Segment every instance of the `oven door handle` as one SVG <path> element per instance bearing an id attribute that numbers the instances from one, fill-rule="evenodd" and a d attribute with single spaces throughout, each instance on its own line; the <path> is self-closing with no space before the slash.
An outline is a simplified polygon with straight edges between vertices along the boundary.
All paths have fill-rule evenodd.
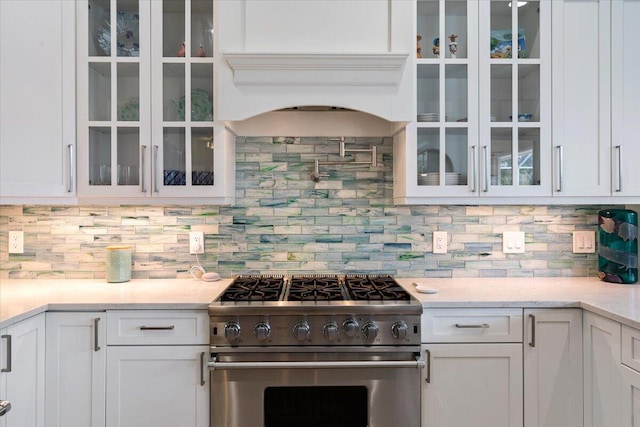
<path id="1" fill-rule="evenodd" d="M 425 366 L 425 359 L 420 355 L 413 361 L 310 361 L 288 362 L 267 362 L 263 361 L 255 362 L 221 362 L 216 359 L 207 363 L 209 370 L 225 370 L 248 369 L 325 369 L 348 368 L 412 368 L 423 369 Z"/>

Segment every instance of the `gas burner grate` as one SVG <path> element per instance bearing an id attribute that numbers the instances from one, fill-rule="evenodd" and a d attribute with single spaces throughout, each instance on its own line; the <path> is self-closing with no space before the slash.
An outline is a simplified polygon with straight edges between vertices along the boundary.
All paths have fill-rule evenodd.
<path id="1" fill-rule="evenodd" d="M 379 301 L 390 300 L 394 301 L 403 300 L 410 300 L 410 295 L 397 283 L 393 277 L 389 276 L 349 275 L 345 277 L 345 285 L 350 298 L 353 300 L 374 300 Z"/>
<path id="2" fill-rule="evenodd" d="M 233 301 L 237 302 L 242 301 L 280 301 L 283 293 L 284 285 L 284 276 L 249 276 L 238 276 L 224 292 L 220 299 L 222 301 Z"/>
<path id="3" fill-rule="evenodd" d="M 292 276 L 287 300 L 292 301 L 337 301 L 346 299 L 346 295 L 341 286 L 339 277 L 335 276 Z"/>

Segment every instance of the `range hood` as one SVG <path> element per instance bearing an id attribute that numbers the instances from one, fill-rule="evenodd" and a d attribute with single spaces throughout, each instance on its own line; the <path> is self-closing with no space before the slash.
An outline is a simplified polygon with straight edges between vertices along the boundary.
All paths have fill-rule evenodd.
<path id="1" fill-rule="evenodd" d="M 281 0 L 238 0 L 231 2 L 218 2 L 218 18 L 217 39 L 218 45 L 215 68 L 217 86 L 216 95 L 216 119 L 227 122 L 242 121 L 265 113 L 293 107 L 316 106 L 327 106 L 362 112 L 390 122 L 411 122 L 414 102 L 413 58 L 415 47 L 412 25 L 412 3 L 405 0 L 375 0 L 364 2 L 360 0 Z"/>

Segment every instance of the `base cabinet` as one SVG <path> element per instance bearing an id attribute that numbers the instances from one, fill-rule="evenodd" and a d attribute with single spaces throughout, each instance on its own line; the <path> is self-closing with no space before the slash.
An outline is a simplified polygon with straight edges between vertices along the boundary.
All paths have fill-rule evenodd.
<path id="1" fill-rule="evenodd" d="M 608 427 L 621 425 L 621 405 L 620 400 L 621 378 L 620 374 L 621 358 L 621 327 L 619 323 L 588 312 L 584 312 L 583 322 L 584 356 L 584 427 Z"/>
<path id="2" fill-rule="evenodd" d="M 626 366 L 622 366 L 622 397 L 623 395 L 621 412 L 622 416 L 622 427 L 640 427 L 640 372 L 630 369 Z"/>
<path id="3" fill-rule="evenodd" d="M 106 427 L 138 427 L 144 425 L 159 427 L 207 427 L 209 423 L 209 404 L 208 395 L 209 383 L 205 359 L 209 349 L 207 346 L 110 346 L 107 351 L 107 387 L 106 402 L 108 410 L 106 420 Z"/>
<path id="4" fill-rule="evenodd" d="M 105 312 L 83 313 L 48 312 L 46 316 L 46 377 L 45 381 L 46 397 L 46 427 L 105 427 L 105 410 L 106 324 L 106 316 Z"/>
<path id="5" fill-rule="evenodd" d="M 0 427 L 41 427 L 45 425 L 44 414 L 45 392 L 44 388 L 45 368 L 45 315 L 41 314 L 15 324 L 0 331 L 1 340 L 0 349 L 0 364 L 2 371 L 0 375 L 0 400 L 9 400 L 12 406 L 11 410 L 0 418 Z"/>
<path id="6" fill-rule="evenodd" d="M 522 425 L 522 344 L 428 344 L 423 346 L 422 350 L 427 362 L 427 368 L 423 370 L 422 387 L 422 427 L 456 427 L 463 426 L 490 427 L 514 427 Z"/>
<path id="7" fill-rule="evenodd" d="M 524 427 L 583 427 L 583 374 L 582 345 L 582 309 L 526 309 L 524 313 L 524 414 Z"/>

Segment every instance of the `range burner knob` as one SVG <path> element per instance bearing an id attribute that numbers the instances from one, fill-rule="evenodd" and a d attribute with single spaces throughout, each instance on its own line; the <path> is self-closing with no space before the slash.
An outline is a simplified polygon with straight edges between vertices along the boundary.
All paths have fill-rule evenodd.
<path id="1" fill-rule="evenodd" d="M 295 324 L 293 328 L 293 334 L 297 340 L 302 341 L 304 341 L 309 337 L 310 333 L 310 328 L 308 323 L 306 322 L 302 322 Z"/>
<path id="2" fill-rule="evenodd" d="M 234 322 L 230 322 L 225 325 L 224 332 L 225 337 L 229 342 L 233 342 L 237 341 L 240 335 L 241 331 L 240 325 L 239 324 Z"/>
<path id="3" fill-rule="evenodd" d="M 328 341 L 336 341 L 339 336 L 339 329 L 337 324 L 333 322 L 329 323 L 328 323 L 323 326 L 323 334 Z"/>
<path id="4" fill-rule="evenodd" d="M 403 340 L 406 339 L 408 332 L 408 327 L 405 322 L 399 321 L 401 322 L 395 322 L 391 327 L 391 333 L 394 338 L 399 340 Z"/>
<path id="5" fill-rule="evenodd" d="M 362 332 L 365 338 L 369 340 L 372 340 L 376 338 L 378 334 L 379 330 L 378 326 L 374 323 L 370 322 L 365 324 L 362 328 Z"/>
<path id="6" fill-rule="evenodd" d="M 259 341 L 266 341 L 268 338 L 270 334 L 270 327 L 268 323 L 264 322 L 259 322 L 261 323 L 256 324 L 254 328 L 254 333 L 256 337 Z"/>
<path id="7" fill-rule="evenodd" d="M 358 333 L 358 331 L 359 325 L 355 319 L 349 319 L 344 321 L 342 325 L 343 331 L 346 336 L 350 338 L 354 338 Z"/>

